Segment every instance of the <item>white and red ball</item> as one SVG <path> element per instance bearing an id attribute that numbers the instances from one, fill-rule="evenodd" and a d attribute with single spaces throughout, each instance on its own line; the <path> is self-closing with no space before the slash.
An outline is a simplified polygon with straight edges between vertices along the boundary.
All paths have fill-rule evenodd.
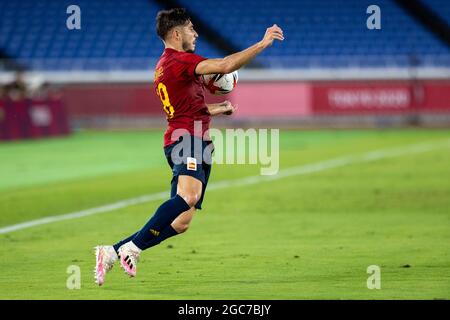
<path id="1" fill-rule="evenodd" d="M 214 74 L 202 75 L 202 80 L 205 87 L 211 94 L 216 95 L 224 95 L 229 93 L 235 88 L 238 81 L 238 72 L 234 70 L 234 72 L 226 74 Z"/>

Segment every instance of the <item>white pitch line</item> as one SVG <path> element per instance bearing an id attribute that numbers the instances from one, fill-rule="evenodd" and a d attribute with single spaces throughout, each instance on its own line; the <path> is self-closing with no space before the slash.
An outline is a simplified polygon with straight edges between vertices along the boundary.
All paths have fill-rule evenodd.
<path id="1" fill-rule="evenodd" d="M 247 177 L 239 179 L 219 181 L 208 185 L 208 191 L 232 187 L 238 187 L 255 184 L 262 182 L 278 180 L 287 177 L 298 175 L 304 175 L 353 164 L 363 163 L 396 157 L 406 155 L 422 153 L 441 148 L 450 147 L 450 140 L 446 140 L 438 143 L 421 143 L 403 147 L 371 151 L 360 155 L 351 155 L 305 165 L 288 168 L 280 171 L 276 175 L 266 176 L 259 175 Z M 0 234 L 4 234 L 36 226 L 43 225 L 55 222 L 84 217 L 96 214 L 125 208 L 133 205 L 140 204 L 156 200 L 168 199 L 168 192 L 159 192 L 154 194 L 144 195 L 139 197 L 128 199 L 105 205 L 71 213 L 43 218 L 0 228 Z"/>

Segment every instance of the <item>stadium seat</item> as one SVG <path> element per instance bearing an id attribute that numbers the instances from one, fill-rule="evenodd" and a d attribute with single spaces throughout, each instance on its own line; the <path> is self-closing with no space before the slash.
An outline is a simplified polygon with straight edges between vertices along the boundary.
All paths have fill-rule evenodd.
<path id="1" fill-rule="evenodd" d="M 52 70 L 77 69 L 152 69 L 163 48 L 161 41 L 157 38 L 154 27 L 156 14 L 161 9 L 154 1 L 142 0 L 136 0 L 131 3 L 116 1 L 90 0 L 80 0 L 75 3 L 81 8 L 81 30 L 67 30 L 66 21 L 69 16 L 66 12 L 67 7 L 73 2 L 65 1 L 43 0 L 39 1 L 29 0 L 13 1 L 0 1 L 0 49 L 9 56 L 16 58 L 32 69 L 48 69 Z M 221 52 L 208 43 L 202 42 L 199 46 L 203 54 L 207 56 L 222 56 Z M 128 61 L 129 65 L 125 65 L 124 61 Z"/>
<path id="2" fill-rule="evenodd" d="M 273 47 L 256 58 L 263 67 L 272 68 L 337 67 L 358 66 L 382 67 L 394 64 L 400 67 L 407 66 L 413 55 L 421 66 L 449 66 L 450 60 L 449 48 L 393 2 L 388 0 L 376 1 L 381 9 L 382 30 L 368 30 L 366 26 L 367 15 L 366 10 L 372 2 L 367 0 L 350 0 L 343 2 L 332 0 L 304 0 L 300 1 L 284 0 L 272 1 L 250 0 L 242 1 L 232 0 L 224 7 L 219 1 L 179 0 L 178 3 L 200 18 L 211 30 L 237 48 L 242 49 L 261 39 L 266 27 L 276 23 L 283 27 L 286 39 L 283 43 L 274 43 Z M 81 10 L 81 30 L 68 30 L 66 26 L 67 8 L 72 3 L 68 1 L 40 0 L 0 1 L 0 50 L 23 63 L 31 69 L 63 70 L 67 68 L 92 70 L 125 69 L 152 69 L 163 48 L 154 31 L 155 16 L 161 8 L 155 1 L 139 0 L 128 2 L 96 0 L 78 0 L 77 4 Z M 450 2 L 446 0 L 422 0 L 425 4 L 445 20 L 450 22 Z M 220 57 L 225 54 L 200 35 L 196 52 L 207 57 Z"/>
<path id="3" fill-rule="evenodd" d="M 260 39 L 266 27 L 276 23 L 283 27 L 286 40 L 282 44 L 276 43 L 267 54 L 261 55 L 258 59 L 263 65 L 275 67 L 280 65 L 290 69 L 293 65 L 301 68 L 305 63 L 315 64 L 319 58 L 319 65 L 326 67 L 332 66 L 339 67 L 355 64 L 362 65 L 368 64 L 373 67 L 390 65 L 396 56 L 416 56 L 421 64 L 434 65 L 448 64 L 448 59 L 433 59 L 441 55 L 450 56 L 449 48 L 406 13 L 392 1 L 384 0 L 376 1 L 381 10 L 382 30 L 368 30 L 366 26 L 367 17 L 366 10 L 372 1 L 351 0 L 343 2 L 332 0 L 304 0 L 300 1 L 278 0 L 275 6 L 273 1 L 250 0 L 229 2 L 227 6 L 218 6 L 216 1 L 188 0 L 180 0 L 181 4 L 201 18 L 218 34 L 241 49 Z M 449 20 L 450 14 L 450 2 L 443 0 L 426 0 L 424 1 Z M 400 59 L 400 66 L 404 66 L 404 59 Z M 234 32 L 237 30 L 245 30 L 245 32 Z M 212 20 L 208 18 L 214 16 Z"/>

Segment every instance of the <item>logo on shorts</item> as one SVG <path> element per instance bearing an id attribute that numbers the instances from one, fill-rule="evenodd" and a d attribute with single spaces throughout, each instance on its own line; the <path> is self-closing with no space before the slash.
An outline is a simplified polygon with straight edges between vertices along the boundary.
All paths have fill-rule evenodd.
<path id="1" fill-rule="evenodd" d="M 187 170 L 191 170 L 196 171 L 197 169 L 197 162 L 196 158 L 188 157 L 187 158 Z"/>

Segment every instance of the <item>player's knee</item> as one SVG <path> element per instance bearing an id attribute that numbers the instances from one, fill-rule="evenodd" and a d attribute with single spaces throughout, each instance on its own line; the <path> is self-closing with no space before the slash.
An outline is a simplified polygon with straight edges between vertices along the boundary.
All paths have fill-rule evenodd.
<path id="1" fill-rule="evenodd" d="M 182 195 L 181 196 L 189 206 L 190 207 L 192 208 L 198 202 L 200 198 L 200 194 L 196 192 L 190 192 Z"/>

